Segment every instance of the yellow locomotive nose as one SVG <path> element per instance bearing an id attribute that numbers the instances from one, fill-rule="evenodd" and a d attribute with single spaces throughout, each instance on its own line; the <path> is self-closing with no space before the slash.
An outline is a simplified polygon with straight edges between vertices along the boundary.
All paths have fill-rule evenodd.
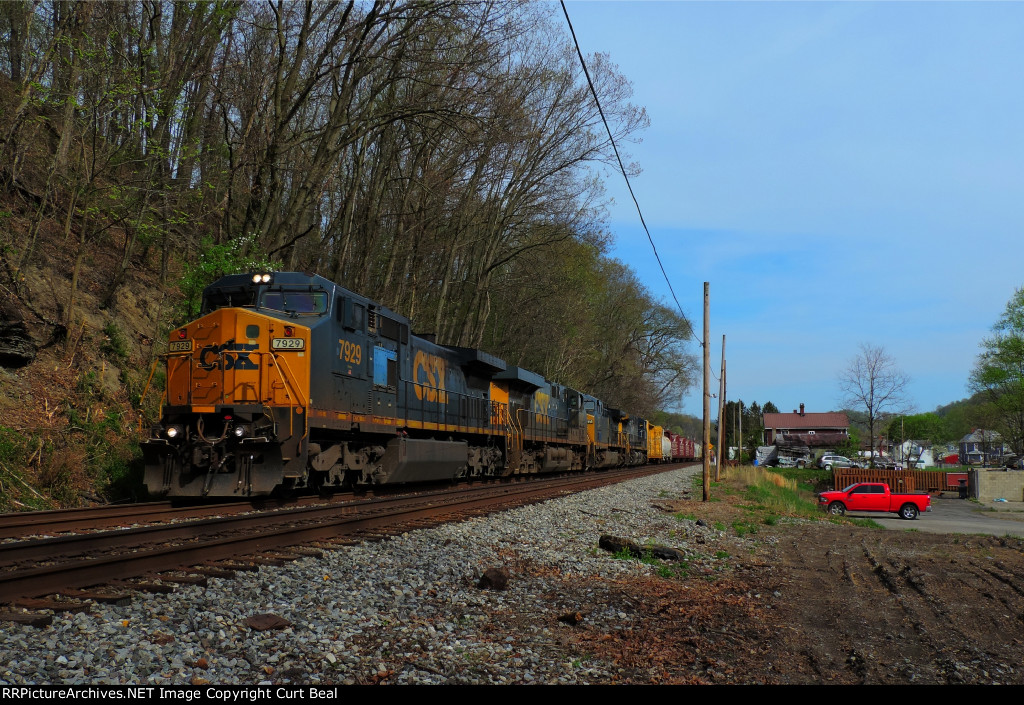
<path id="1" fill-rule="evenodd" d="M 310 377 L 309 354 L 310 329 L 243 309 L 229 308 L 217 310 L 171 334 L 168 357 L 167 404 L 175 407 L 190 406 L 194 413 L 212 412 L 220 405 L 307 406 Z"/>
<path id="2" fill-rule="evenodd" d="M 168 346 L 166 400 L 161 425 L 143 447 L 146 464 L 146 484 L 151 494 L 177 496 L 219 496 L 267 494 L 287 480 L 303 476 L 307 460 L 308 416 L 310 381 L 310 328 L 241 308 L 221 308 L 172 332 Z"/>

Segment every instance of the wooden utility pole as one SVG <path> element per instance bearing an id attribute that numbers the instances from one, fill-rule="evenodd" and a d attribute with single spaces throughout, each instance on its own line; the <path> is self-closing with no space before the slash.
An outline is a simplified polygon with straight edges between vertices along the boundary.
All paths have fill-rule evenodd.
<path id="1" fill-rule="evenodd" d="M 738 413 L 738 434 L 739 438 L 738 447 L 738 459 L 741 465 L 742 463 L 743 440 L 742 425 L 742 420 L 743 416 L 742 411 L 742 401 L 739 401 L 737 405 Z"/>
<path id="2" fill-rule="evenodd" d="M 725 353 L 726 337 L 723 333 L 722 350 L 722 356 L 720 376 L 720 383 L 718 409 L 718 429 L 716 465 L 716 471 L 715 482 L 721 482 L 721 468 L 723 460 L 723 441 L 725 425 L 724 413 L 725 405 L 726 377 L 726 368 Z"/>
<path id="3" fill-rule="evenodd" d="M 703 501 L 710 501 L 710 452 L 711 448 L 710 437 L 710 378 L 709 329 L 709 282 L 704 282 L 703 354 L 704 370 L 703 399 L 703 429 L 702 448 L 703 470 Z"/>

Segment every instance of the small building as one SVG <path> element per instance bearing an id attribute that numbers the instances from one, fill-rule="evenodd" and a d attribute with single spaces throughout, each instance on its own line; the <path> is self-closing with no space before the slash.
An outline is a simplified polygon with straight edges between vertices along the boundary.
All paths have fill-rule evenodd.
<path id="1" fill-rule="evenodd" d="M 799 441 L 811 448 L 832 448 L 846 442 L 849 436 L 849 420 L 844 412 L 829 412 L 825 413 L 805 412 L 804 404 L 800 403 L 799 411 L 795 410 L 791 413 L 766 413 L 762 415 L 764 430 L 763 445 L 772 445 L 784 436 L 787 441 Z"/>
<path id="2" fill-rule="evenodd" d="M 901 444 L 895 445 L 893 449 L 893 457 L 895 462 L 901 464 L 906 468 L 912 469 L 917 466 L 924 467 L 935 467 L 936 463 L 931 442 L 920 440 L 906 440 Z"/>
<path id="3" fill-rule="evenodd" d="M 1008 450 L 1002 440 L 1001 436 L 998 432 L 984 429 L 976 429 L 964 436 L 959 443 L 959 456 L 961 464 L 968 465 L 978 465 L 985 466 L 1002 464 L 1004 456 L 1008 454 Z"/>

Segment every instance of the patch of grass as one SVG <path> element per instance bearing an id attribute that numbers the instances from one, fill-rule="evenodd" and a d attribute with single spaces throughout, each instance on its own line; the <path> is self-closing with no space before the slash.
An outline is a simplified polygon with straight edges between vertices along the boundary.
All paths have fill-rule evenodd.
<path id="1" fill-rule="evenodd" d="M 612 558 L 616 560 L 633 560 L 634 558 L 633 554 L 626 548 L 622 548 L 617 551 L 613 553 Z"/>
<path id="2" fill-rule="evenodd" d="M 738 537 L 742 537 L 748 534 L 753 534 L 757 532 L 757 525 L 749 522 L 745 522 L 738 520 L 732 522 L 732 527 Z"/>
<path id="3" fill-rule="evenodd" d="M 770 514 L 765 516 L 763 520 L 764 524 L 771 526 L 775 526 L 780 522 L 780 517 L 776 515 Z"/>
<path id="4" fill-rule="evenodd" d="M 98 374 L 95 370 L 90 370 L 79 375 L 76 381 L 76 392 L 81 395 L 99 399 L 103 396 Z"/>
<path id="5" fill-rule="evenodd" d="M 837 523 L 846 523 L 865 528 L 879 529 L 883 529 L 884 527 L 872 519 L 862 518 L 846 518 L 845 520 Z"/>
<path id="6" fill-rule="evenodd" d="M 809 492 L 799 489 L 797 480 L 777 472 L 751 467 L 731 468 L 729 479 L 742 489 L 743 496 L 752 503 L 745 507 L 753 512 L 775 517 L 788 516 L 811 518 L 818 518 L 820 514 L 816 502 Z M 786 469 L 806 474 L 807 470 Z"/>
<path id="7" fill-rule="evenodd" d="M 681 521 L 688 520 L 695 521 L 699 518 L 695 514 L 691 513 L 677 513 L 673 515 L 676 520 Z"/>
<path id="8" fill-rule="evenodd" d="M 0 426 L 0 462 L 9 465 L 23 465 L 28 451 L 28 445 L 27 440 L 22 433 L 10 428 L 4 426 Z"/>
<path id="9" fill-rule="evenodd" d="M 675 564 L 665 563 L 657 568 L 656 573 L 658 576 L 666 579 L 684 579 L 688 577 L 690 568 L 689 562 L 685 560 Z"/>
<path id="10" fill-rule="evenodd" d="M 721 531 L 725 531 L 726 527 L 724 523 L 719 521 L 715 521 L 713 525 L 716 530 Z"/>
<path id="11" fill-rule="evenodd" d="M 714 554 L 715 558 L 722 559 L 728 558 L 730 554 L 727 552 L 723 550 L 719 550 Z"/>
<path id="12" fill-rule="evenodd" d="M 643 554 L 640 559 L 639 559 L 641 563 L 654 566 L 659 565 L 659 559 L 655 558 L 651 550 L 648 549 L 643 552 Z"/>
<path id="13" fill-rule="evenodd" d="M 88 406 L 84 412 L 78 408 L 70 406 L 64 411 L 68 421 L 68 429 L 76 435 L 76 442 L 85 452 L 80 464 L 99 492 L 113 501 L 133 500 L 143 495 L 144 464 L 138 443 L 126 425 L 126 419 L 120 411 Z"/>
<path id="14" fill-rule="evenodd" d="M 48 439 L 32 434 L 24 434 L 14 429 L 0 425 L 0 510 L 43 510 L 54 509 L 60 498 L 52 496 L 51 485 L 58 490 L 57 494 L 63 496 L 63 487 L 70 476 L 65 472 L 60 478 L 48 472 L 50 462 L 56 457 L 53 453 L 53 444 Z M 39 469 L 38 478 L 28 468 L 34 464 L 38 469 L 43 458 L 47 459 L 47 467 Z"/>
<path id="15" fill-rule="evenodd" d="M 123 362 L 127 360 L 130 352 L 128 338 L 114 322 L 110 322 L 103 329 L 104 339 L 100 346 L 100 351 L 104 354 L 118 362 Z"/>

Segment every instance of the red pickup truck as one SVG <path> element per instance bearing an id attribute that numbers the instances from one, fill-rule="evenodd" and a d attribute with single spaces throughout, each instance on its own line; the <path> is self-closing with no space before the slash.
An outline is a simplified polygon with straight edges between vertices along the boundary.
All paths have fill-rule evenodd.
<path id="1" fill-rule="evenodd" d="M 886 483 L 856 483 L 843 489 L 820 493 L 818 497 L 819 506 L 834 515 L 844 515 L 847 511 L 856 512 L 885 512 L 898 513 L 901 518 L 910 520 L 916 519 L 921 512 L 930 510 L 930 496 L 926 494 L 893 494 Z"/>

